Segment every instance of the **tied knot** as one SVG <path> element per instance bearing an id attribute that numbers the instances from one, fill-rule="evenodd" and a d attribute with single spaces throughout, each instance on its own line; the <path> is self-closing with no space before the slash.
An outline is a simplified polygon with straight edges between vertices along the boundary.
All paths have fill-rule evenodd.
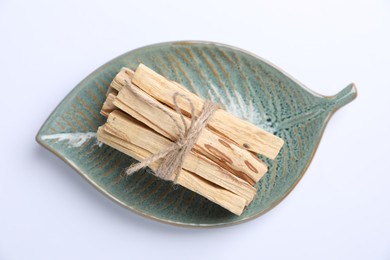
<path id="1" fill-rule="evenodd" d="M 179 135 L 176 141 L 169 146 L 157 153 L 137 163 L 130 166 L 125 172 L 129 175 L 148 166 L 152 163 L 162 159 L 155 173 L 155 175 L 165 180 L 176 182 L 183 165 L 185 157 L 191 150 L 211 116 L 219 107 L 218 105 L 210 101 L 205 101 L 200 115 L 196 118 L 194 106 L 190 99 L 185 95 L 176 92 L 173 96 L 174 107 L 180 118 L 181 123 L 173 117 L 171 113 L 158 102 L 153 102 L 143 97 L 136 91 L 133 88 L 128 82 L 125 82 L 127 87 L 131 90 L 132 93 L 154 107 L 159 109 L 169 116 L 176 126 Z M 191 119 L 190 124 L 188 127 L 186 120 L 177 102 L 178 97 L 182 98 L 187 101 L 191 108 Z"/>

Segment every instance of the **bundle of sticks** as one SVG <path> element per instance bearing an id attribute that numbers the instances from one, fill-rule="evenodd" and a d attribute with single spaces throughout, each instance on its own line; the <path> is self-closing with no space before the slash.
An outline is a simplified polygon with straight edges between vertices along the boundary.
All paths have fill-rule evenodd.
<path id="1" fill-rule="evenodd" d="M 178 172 L 168 178 L 184 187 L 197 193 L 237 215 L 241 214 L 245 208 L 254 198 L 257 190 L 253 187 L 267 171 L 267 165 L 257 157 L 258 153 L 274 160 L 283 145 L 282 139 L 246 121 L 236 117 L 221 109 L 217 109 L 210 117 L 206 125 L 200 133 L 191 149 L 186 155 Z M 144 160 L 169 147 L 179 139 L 180 131 L 177 126 L 177 122 L 190 125 L 191 118 L 201 115 L 205 100 L 194 94 L 178 83 L 167 79 L 141 63 L 135 71 L 123 67 L 112 82 L 108 90 L 106 99 L 101 110 L 101 114 L 108 118 L 106 123 L 99 127 L 97 134 L 98 140 L 140 161 Z M 158 160 L 147 165 L 154 171 L 159 168 L 162 160 Z M 176 93 L 186 97 L 186 100 L 179 98 L 175 101 L 173 97 Z"/>

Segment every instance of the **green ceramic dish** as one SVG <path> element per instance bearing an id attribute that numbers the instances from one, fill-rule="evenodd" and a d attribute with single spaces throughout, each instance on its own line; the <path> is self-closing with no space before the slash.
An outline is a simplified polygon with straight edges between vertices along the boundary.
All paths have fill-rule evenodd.
<path id="1" fill-rule="evenodd" d="M 37 136 L 37 141 L 70 165 L 95 187 L 113 200 L 143 216 L 168 223 L 189 226 L 214 226 L 240 223 L 259 216 L 274 207 L 293 189 L 305 172 L 315 152 L 327 122 L 336 110 L 353 100 L 358 92 L 352 83 L 335 96 L 325 97 L 311 91 L 270 63 L 245 51 L 221 44 L 205 42 L 173 42 L 153 45 L 131 51 L 109 62 L 98 69 L 81 82 L 58 106 L 43 125 Z M 123 170 L 135 160 L 107 146 L 97 143 L 95 133 L 97 129 L 105 120 L 99 113 L 107 88 L 118 71 L 124 66 L 134 69 L 142 62 L 168 78 L 179 82 L 201 96 L 222 104 L 228 111 L 253 123 L 285 139 L 285 144 L 276 160 L 272 161 L 263 158 L 269 166 L 269 170 L 256 186 L 258 195 L 241 216 L 236 216 L 196 194 L 181 187 L 175 187 L 170 183 L 159 180 L 146 170 L 138 172 L 130 177 L 123 177 Z"/>

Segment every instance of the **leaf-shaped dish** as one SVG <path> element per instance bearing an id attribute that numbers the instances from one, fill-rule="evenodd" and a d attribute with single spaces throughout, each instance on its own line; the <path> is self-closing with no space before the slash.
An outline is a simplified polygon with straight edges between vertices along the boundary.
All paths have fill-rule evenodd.
<path id="1" fill-rule="evenodd" d="M 58 106 L 43 125 L 37 136 L 37 141 L 70 165 L 99 190 L 120 204 L 142 215 L 161 221 L 179 225 L 198 226 L 212 226 L 239 223 L 257 217 L 277 205 L 296 185 L 306 170 L 315 152 L 327 122 L 336 110 L 356 98 L 356 87 L 352 84 L 333 97 L 324 97 L 309 90 L 271 64 L 247 52 L 221 44 L 205 42 L 174 42 L 153 45 L 134 50 L 114 59 L 98 69 L 81 82 Z M 276 160 L 272 161 L 263 158 L 269 166 L 269 170 L 256 186 L 258 195 L 241 216 L 236 216 L 196 194 L 181 187 L 175 187 L 170 183 L 159 180 L 151 174 L 139 172 L 129 177 L 123 177 L 123 170 L 134 160 L 105 145 L 97 144 L 95 133 L 98 127 L 104 123 L 104 119 L 99 113 L 107 88 L 116 74 L 123 66 L 135 69 L 141 62 L 168 78 L 179 82 L 197 94 L 224 105 L 228 111 L 249 121 L 285 139 L 285 144 Z"/>

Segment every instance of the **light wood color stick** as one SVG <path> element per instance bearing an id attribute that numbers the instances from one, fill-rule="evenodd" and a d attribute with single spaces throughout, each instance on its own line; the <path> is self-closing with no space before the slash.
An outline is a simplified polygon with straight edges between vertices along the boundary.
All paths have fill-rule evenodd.
<path id="1" fill-rule="evenodd" d="M 123 67 L 118 74 L 113 80 L 111 83 L 109 88 L 116 90 L 118 92 L 121 90 L 124 85 L 125 87 L 125 80 L 130 81 L 131 81 L 132 78 L 135 72 L 127 68 Z"/>
<path id="2" fill-rule="evenodd" d="M 237 195 L 194 174 L 189 171 L 182 169 L 177 179 L 178 184 L 192 191 L 197 193 L 237 215 L 241 215 L 247 203 L 245 199 Z M 98 130 L 97 135 L 99 140 L 104 143 L 140 161 L 150 157 L 152 153 L 138 146 L 112 135 L 105 131 L 105 126 L 101 126 Z M 153 163 L 149 167 L 153 170 L 157 170 L 159 163 L 158 161 Z"/>
<path id="3" fill-rule="evenodd" d="M 103 102 L 102 110 L 101 108 L 100 114 L 106 117 L 108 117 L 109 113 L 110 113 L 116 109 L 115 105 L 113 103 L 114 99 L 115 99 L 118 92 L 112 92 L 108 93 L 107 97 L 104 103 Z"/>
<path id="4" fill-rule="evenodd" d="M 241 148 L 234 143 L 227 139 L 217 135 L 208 129 L 204 128 L 193 148 L 194 151 L 207 157 L 225 169 L 242 179 L 253 185 L 264 175 L 267 170 L 267 165 L 250 152 Z M 114 106 L 118 108 L 142 122 L 157 132 L 175 142 L 179 135 L 179 131 L 174 123 L 168 114 L 170 114 L 176 121 L 181 123 L 180 115 L 175 111 L 168 107 L 165 109 L 166 113 L 144 101 L 127 88 L 122 88 L 117 96 L 113 101 Z M 132 85 L 130 87 L 142 97 L 152 103 L 157 103 L 159 102 L 136 87 Z M 190 123 L 190 119 L 184 117 L 188 126 Z"/>
<path id="5" fill-rule="evenodd" d="M 152 153 L 155 154 L 163 150 L 172 145 L 171 141 L 160 135 L 133 118 L 118 110 L 111 112 L 105 125 L 105 131 L 137 146 L 142 147 Z M 248 204 L 251 202 L 256 194 L 256 190 L 253 186 L 231 174 L 204 156 L 195 153 L 192 151 L 184 158 L 183 168 L 198 175 L 203 178 L 220 186 L 246 199 Z"/>
<path id="6" fill-rule="evenodd" d="M 242 147 L 253 152 L 261 154 L 271 159 L 276 157 L 284 143 L 282 139 L 264 130 L 257 127 L 249 122 L 236 117 L 221 109 L 216 111 L 208 123 L 208 127 L 214 131 L 236 142 Z M 186 89 L 158 74 L 141 63 L 131 78 L 134 84 L 153 97 L 163 103 L 171 107 L 175 107 L 172 100 L 172 93 L 177 92 L 187 96 L 191 101 L 195 108 L 195 114 L 198 116 L 202 111 L 204 100 Z M 179 100 L 178 105 L 185 115 L 189 116 L 191 109 L 190 105 L 184 100 Z"/>

